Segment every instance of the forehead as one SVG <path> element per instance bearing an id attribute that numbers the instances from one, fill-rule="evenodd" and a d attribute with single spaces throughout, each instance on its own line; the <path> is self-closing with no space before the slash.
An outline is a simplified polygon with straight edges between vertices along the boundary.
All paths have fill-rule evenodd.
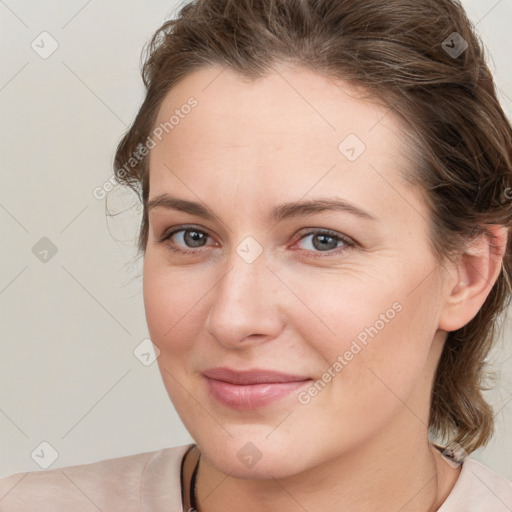
<path id="1" fill-rule="evenodd" d="M 150 152 L 150 198 L 177 188 L 194 201 L 193 195 L 205 198 L 215 192 L 257 198 L 276 203 L 280 200 L 297 200 L 309 191 L 320 192 L 338 192 L 363 204 L 384 207 L 383 201 L 395 202 L 386 206 L 394 210 L 398 194 L 403 194 L 399 173 L 409 165 L 408 148 L 401 134 L 401 122 L 391 109 L 373 99 L 362 99 L 366 91 L 303 68 L 281 66 L 259 79 L 250 81 L 225 68 L 213 66 L 192 73 L 170 90 L 161 105 L 154 128 L 160 128 L 160 138 L 154 138 L 156 145 Z"/>
<path id="2" fill-rule="evenodd" d="M 343 81 L 333 79 L 302 67 L 280 64 L 263 76 L 251 81 L 229 69 L 218 66 L 212 66 L 192 72 L 168 92 L 159 110 L 155 126 L 164 126 L 175 113 L 179 114 L 181 109 L 189 110 L 186 104 L 190 97 L 197 99 L 197 105 L 190 112 L 192 118 L 199 118 L 201 127 L 211 140 L 221 141 L 226 135 L 240 142 L 256 142 L 261 138 L 269 140 L 279 133 L 294 137 L 308 135 L 310 139 L 327 138 L 326 143 L 336 142 L 349 130 L 363 139 L 367 139 L 376 126 L 391 127 L 391 138 L 399 121 L 381 101 L 363 97 L 366 91 Z M 174 122 L 179 121 L 172 128 L 173 133 L 185 132 L 194 125 L 194 121 L 182 122 L 189 115 L 181 113 L 179 120 L 175 117 Z"/>

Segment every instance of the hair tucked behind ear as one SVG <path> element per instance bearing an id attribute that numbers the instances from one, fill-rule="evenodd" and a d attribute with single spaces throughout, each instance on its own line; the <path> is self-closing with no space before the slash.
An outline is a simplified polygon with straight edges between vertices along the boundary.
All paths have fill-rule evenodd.
<path id="1" fill-rule="evenodd" d="M 492 75 L 485 61 L 481 44 L 460 3 L 448 0 L 237 0 L 198 0 L 184 4 L 175 19 L 167 20 L 154 35 L 147 48 L 143 69 L 146 97 L 135 119 L 117 148 L 114 166 L 117 179 L 137 192 L 144 208 L 139 240 L 139 253 L 145 252 L 148 234 L 147 202 L 149 189 L 147 159 L 133 159 L 150 134 L 163 98 L 170 89 L 191 72 L 212 64 L 220 64 L 250 79 L 262 77 L 278 62 L 292 62 L 328 76 L 353 83 L 386 103 L 403 119 L 417 158 L 406 179 L 422 187 L 431 210 L 430 236 L 433 250 L 441 262 L 459 252 L 467 239 L 485 231 L 486 224 L 511 225 L 512 128 L 498 102 Z M 458 442 L 468 453 L 488 442 L 493 432 L 493 412 L 482 396 L 484 361 L 496 337 L 498 316 L 509 303 L 512 242 L 510 236 L 501 272 L 479 313 L 464 327 L 448 334 L 435 378 L 429 424 L 431 436 Z"/>

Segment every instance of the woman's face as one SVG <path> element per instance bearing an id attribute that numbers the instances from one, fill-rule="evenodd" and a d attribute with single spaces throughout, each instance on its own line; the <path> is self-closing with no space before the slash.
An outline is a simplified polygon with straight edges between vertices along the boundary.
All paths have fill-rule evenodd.
<path id="1" fill-rule="evenodd" d="M 357 91 L 305 69 L 281 67 L 257 82 L 244 81 L 232 72 L 215 66 L 191 74 L 168 93 L 158 114 L 150 157 L 150 201 L 161 198 L 149 211 L 149 235 L 144 264 L 144 298 L 150 337 L 160 351 L 158 362 L 166 389 L 181 419 L 203 453 L 220 471 L 245 478 L 285 477 L 340 456 L 347 456 L 374 448 L 406 443 L 413 436 L 426 436 L 431 383 L 445 333 L 437 329 L 447 287 L 430 247 L 427 232 L 428 213 L 421 192 L 407 186 L 398 173 L 410 170 L 397 118 L 382 106 L 355 98 Z M 220 366 L 238 370 L 271 370 L 299 376 L 299 383 L 236 386 L 209 380 L 203 373 Z M 163 194 L 180 202 L 163 201 Z"/>

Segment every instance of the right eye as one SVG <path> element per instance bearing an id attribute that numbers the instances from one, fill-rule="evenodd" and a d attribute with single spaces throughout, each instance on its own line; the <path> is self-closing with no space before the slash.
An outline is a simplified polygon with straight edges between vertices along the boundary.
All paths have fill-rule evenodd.
<path id="1" fill-rule="evenodd" d="M 179 253 L 186 254 L 197 252 L 203 252 L 194 250 L 205 246 L 204 242 L 210 237 L 205 231 L 201 230 L 194 226 L 180 226 L 180 227 L 164 234 L 157 242 L 167 245 L 172 251 Z M 184 247 L 189 249 L 181 249 L 178 247 Z"/>

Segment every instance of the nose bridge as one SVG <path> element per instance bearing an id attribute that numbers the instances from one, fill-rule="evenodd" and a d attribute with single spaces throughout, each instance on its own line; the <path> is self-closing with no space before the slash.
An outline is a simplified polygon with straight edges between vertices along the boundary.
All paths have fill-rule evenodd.
<path id="1" fill-rule="evenodd" d="M 267 267 L 267 258 L 262 246 L 256 247 L 254 239 L 250 240 L 244 240 L 231 250 L 226 262 L 227 272 L 219 284 L 217 297 L 222 300 L 222 304 L 233 306 L 239 305 L 245 307 L 260 308 L 265 301 L 265 289 L 268 284 L 271 273 Z"/>
<path id="2" fill-rule="evenodd" d="M 269 278 L 265 275 L 270 271 L 266 268 L 268 257 L 268 252 L 264 250 L 263 241 L 258 241 L 254 236 L 246 234 L 238 238 L 240 241 L 230 244 L 226 257 L 225 267 L 228 272 L 219 284 L 219 288 L 230 297 L 240 300 L 251 288 L 254 289 L 258 283 L 262 284 L 262 280 Z"/>
<path id="3" fill-rule="evenodd" d="M 253 335 L 275 336 L 279 328 L 278 314 L 275 305 L 276 298 L 275 289 L 275 277 L 267 266 L 267 259 L 262 247 L 252 238 L 248 237 L 232 249 L 226 260 L 225 273 L 215 287 L 206 325 L 207 330 L 220 342 L 226 345 L 237 346 L 247 337 Z"/>

